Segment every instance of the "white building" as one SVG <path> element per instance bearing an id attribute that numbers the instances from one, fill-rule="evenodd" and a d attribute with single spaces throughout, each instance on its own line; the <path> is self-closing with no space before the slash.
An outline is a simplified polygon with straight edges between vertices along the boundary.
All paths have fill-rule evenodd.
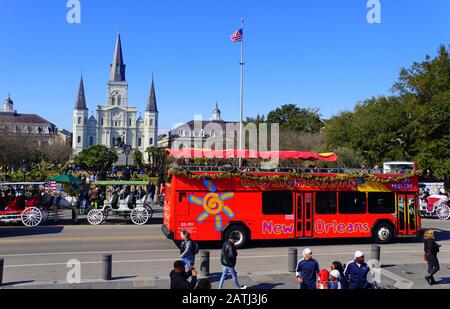
<path id="1" fill-rule="evenodd" d="M 98 144 L 113 148 L 119 143 L 131 146 L 133 150 L 139 150 L 144 153 L 147 148 L 157 146 L 158 139 L 158 113 L 154 83 L 152 82 L 146 110 L 144 114 L 144 119 L 138 115 L 138 111 L 136 107 L 130 107 L 128 103 L 128 84 L 125 77 L 126 67 L 124 63 L 123 58 L 120 33 L 117 38 L 113 61 L 111 65 L 110 78 L 107 84 L 107 99 L 106 104 L 97 106 L 96 117 L 92 116 L 88 117 L 89 111 L 87 107 L 83 78 L 81 78 L 78 95 L 73 113 L 73 147 L 76 155 L 85 149 Z"/>

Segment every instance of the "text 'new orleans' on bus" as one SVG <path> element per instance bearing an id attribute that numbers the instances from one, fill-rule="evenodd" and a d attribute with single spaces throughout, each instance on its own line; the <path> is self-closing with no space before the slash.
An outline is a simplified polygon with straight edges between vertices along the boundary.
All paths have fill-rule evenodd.
<path id="1" fill-rule="evenodd" d="M 386 174 L 381 171 L 346 171 L 342 169 L 298 170 L 271 172 L 254 172 L 246 170 L 233 170 L 225 171 L 219 167 L 214 168 L 175 167 L 171 169 L 171 181 L 166 185 L 163 231 L 168 238 L 179 241 L 181 231 L 187 230 L 195 241 L 224 241 L 232 232 L 239 236 L 238 247 L 244 247 L 251 240 L 346 238 L 367 238 L 379 243 L 388 243 L 402 237 L 416 237 L 421 229 L 420 219 L 418 215 L 418 177 L 413 174 Z M 279 152 L 280 158 L 334 161 L 338 158 L 335 154 L 323 154 L 292 152 Z M 193 150 L 171 151 L 171 155 L 178 158 Z M 213 157 L 218 154 L 202 151 L 206 157 Z"/>

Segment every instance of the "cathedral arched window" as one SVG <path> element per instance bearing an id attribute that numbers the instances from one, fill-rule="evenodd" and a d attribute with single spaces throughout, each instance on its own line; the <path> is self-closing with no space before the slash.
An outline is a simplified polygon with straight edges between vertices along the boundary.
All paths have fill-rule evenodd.
<path id="1" fill-rule="evenodd" d="M 142 147 L 142 138 L 138 138 L 138 147 Z"/>
<path id="2" fill-rule="evenodd" d="M 82 123 L 82 119 L 80 116 L 78 119 L 78 125 L 81 125 Z"/>
<path id="3" fill-rule="evenodd" d="M 117 100 L 117 104 L 118 106 L 122 105 L 122 100 L 123 102 L 122 96 L 119 95 Z"/>
<path id="4" fill-rule="evenodd" d="M 132 126 L 132 119 L 130 117 L 129 122 L 129 126 Z"/>
<path id="5" fill-rule="evenodd" d="M 81 136 L 78 136 L 77 141 L 79 145 L 81 142 Z"/>
<path id="6" fill-rule="evenodd" d="M 95 145 L 94 144 L 94 137 L 91 136 L 89 140 L 90 147 L 91 146 Z"/>
<path id="7" fill-rule="evenodd" d="M 153 126 L 154 122 L 152 118 L 150 121 L 150 126 Z"/>
<path id="8" fill-rule="evenodd" d="M 154 142 L 153 138 L 150 138 L 150 146 L 153 146 L 153 142 Z"/>

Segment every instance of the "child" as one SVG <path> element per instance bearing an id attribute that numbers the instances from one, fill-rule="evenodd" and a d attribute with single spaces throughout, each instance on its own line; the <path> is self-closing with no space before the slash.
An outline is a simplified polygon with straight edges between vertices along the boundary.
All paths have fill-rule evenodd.
<path id="1" fill-rule="evenodd" d="M 329 274 L 328 270 L 324 269 L 319 272 L 318 287 L 318 289 L 328 289 Z"/>

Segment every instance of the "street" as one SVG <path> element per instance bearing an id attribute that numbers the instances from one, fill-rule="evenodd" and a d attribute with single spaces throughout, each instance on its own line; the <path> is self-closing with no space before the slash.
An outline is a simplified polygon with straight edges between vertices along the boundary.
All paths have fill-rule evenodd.
<path id="1" fill-rule="evenodd" d="M 142 278 L 167 279 L 173 263 L 179 256 L 177 246 L 171 241 L 166 239 L 161 232 L 160 222 L 156 219 L 153 224 L 140 227 L 124 223 L 98 226 L 82 225 L 46 226 L 29 229 L 18 227 L 0 227 L 0 256 L 5 259 L 4 282 L 7 286 L 47 283 L 65 283 L 68 269 L 66 264 L 70 260 L 75 259 L 81 261 L 81 281 L 97 280 L 101 278 L 102 253 L 113 253 L 113 276 L 115 280 L 136 280 Z M 250 248 L 239 251 L 238 270 L 241 276 L 257 276 L 261 279 L 265 276 L 287 274 L 288 247 L 303 248 L 307 246 L 312 249 L 322 268 L 328 267 L 332 261 L 338 260 L 344 262 L 350 261 L 355 250 L 362 250 L 370 258 L 371 242 L 362 240 L 339 240 L 264 242 L 253 243 Z M 409 240 L 402 240 L 396 244 L 382 245 L 382 264 L 386 267 L 396 267 L 407 270 L 420 269 L 420 276 L 427 270 L 423 261 L 423 245 L 421 241 Z M 450 272 L 447 267 L 450 263 L 450 223 L 436 220 L 423 220 L 423 227 L 440 231 L 438 240 L 442 246 L 440 256 L 442 269 L 437 278 L 442 277 L 443 283 L 439 288 L 450 288 Z M 219 244 L 215 243 L 201 244 L 201 250 L 211 250 L 211 273 L 221 273 Z M 407 275 L 409 271 L 402 271 Z"/>

